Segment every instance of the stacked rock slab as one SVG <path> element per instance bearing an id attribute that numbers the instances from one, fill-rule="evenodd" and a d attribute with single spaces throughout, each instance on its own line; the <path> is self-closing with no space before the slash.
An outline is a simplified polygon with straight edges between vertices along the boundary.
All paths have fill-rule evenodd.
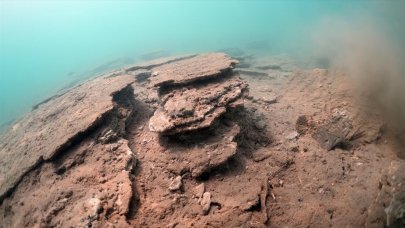
<path id="1" fill-rule="evenodd" d="M 153 69 L 151 81 L 152 86 L 160 88 L 160 106 L 156 111 L 150 120 L 149 125 L 150 130 L 156 132 L 166 135 L 169 135 L 197 130 L 212 126 L 215 120 L 228 111 L 227 109 L 233 108 L 243 105 L 243 95 L 246 90 L 247 86 L 241 79 L 232 73 L 232 69 L 237 62 L 226 55 L 222 53 L 214 53 L 210 54 L 204 54 L 188 59 L 171 64 L 167 64 Z"/>
<path id="2" fill-rule="evenodd" d="M 204 144 L 207 149 L 207 153 L 201 154 L 194 154 L 190 148 L 183 148 L 188 151 L 184 153 L 176 160 L 183 161 L 189 167 L 176 166 L 190 170 L 193 176 L 198 176 L 219 165 L 225 162 L 236 153 L 237 144 L 233 140 L 239 132 L 239 126 L 232 121 L 226 126 L 217 122 L 226 113 L 233 109 L 243 106 L 243 97 L 247 90 L 247 84 L 238 77 L 232 70 L 237 61 L 222 53 L 209 53 L 163 65 L 152 69 L 152 75 L 150 79 L 151 86 L 158 89 L 160 99 L 158 108 L 150 119 L 149 124 L 150 130 L 166 136 L 175 136 L 187 134 L 193 137 L 204 129 L 212 130 L 211 137 L 203 142 L 198 142 Z"/>

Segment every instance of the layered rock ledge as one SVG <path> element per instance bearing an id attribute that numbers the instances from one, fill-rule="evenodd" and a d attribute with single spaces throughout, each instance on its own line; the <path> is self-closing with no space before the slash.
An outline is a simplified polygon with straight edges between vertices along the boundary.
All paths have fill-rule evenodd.
<path id="1" fill-rule="evenodd" d="M 202 55 L 182 61 L 171 64 L 167 64 L 152 70 L 157 74 L 151 78 L 151 85 L 160 88 L 160 106 L 155 112 L 149 123 L 150 130 L 161 134 L 170 135 L 203 129 L 212 126 L 217 119 L 229 110 L 243 105 L 243 96 L 247 89 L 247 84 L 232 72 L 233 65 L 237 63 L 225 55 L 220 53 Z"/>
<path id="2" fill-rule="evenodd" d="M 149 121 L 149 129 L 163 136 L 169 136 L 183 143 L 164 145 L 170 150 L 174 148 L 182 153 L 174 158 L 177 162 L 172 171 L 179 173 L 190 171 L 192 176 L 197 177 L 210 170 L 225 163 L 228 159 L 236 154 L 237 144 L 234 140 L 241 130 L 232 117 L 227 118 L 227 124 L 221 123 L 221 117 L 243 106 L 243 98 L 247 91 L 247 84 L 242 80 L 232 70 L 237 61 L 222 53 L 209 53 L 163 65 L 152 69 L 152 75 L 150 79 L 150 86 L 158 89 L 159 96 L 158 107 Z M 191 148 L 188 144 L 205 146 Z"/>
<path id="3" fill-rule="evenodd" d="M 36 105 L 31 112 L 19 120 L 0 137 L 0 214 L 6 226 L 109 226 L 113 223 L 120 227 L 129 225 L 127 219 L 132 214 L 131 209 L 136 208 L 137 196 L 133 189 L 137 159 L 125 137 L 128 132 L 128 126 L 138 108 L 134 95 L 134 88 L 145 89 L 156 98 L 150 99 L 150 107 L 158 107 L 154 115 L 150 120 L 150 130 L 169 138 L 165 141 L 153 143 L 162 145 L 177 162 L 167 166 L 166 169 L 179 174 L 190 171 L 192 177 L 198 177 L 224 163 L 237 152 L 237 144 L 234 138 L 240 133 L 240 128 L 230 115 L 237 107 L 243 106 L 243 97 L 247 90 L 247 84 L 231 71 L 236 61 L 221 53 L 206 54 L 171 57 L 130 66 L 88 80 L 72 88 L 62 92 Z M 171 153 L 172 149 L 184 152 L 175 154 Z M 32 212 L 31 208 L 42 208 Z M 134 83 L 143 86 L 137 88 Z M 32 199 L 40 199 L 39 203 Z"/>
<path id="4" fill-rule="evenodd" d="M 130 86 L 134 81 L 133 76 L 127 75 L 123 75 L 119 77 L 111 77 L 107 76 L 102 77 L 91 80 L 75 87 L 69 91 L 59 96 L 57 96 L 42 104 L 13 125 L 6 133 L 0 136 L 0 202 L 20 180 L 24 174 L 41 162 L 52 159 L 57 153 L 67 147 L 74 141 L 99 124 L 108 114 L 112 112 L 114 106 L 112 96 Z"/>
<path id="5" fill-rule="evenodd" d="M 221 53 L 211 53 L 205 54 L 198 55 L 194 57 L 185 59 L 181 61 L 177 61 L 166 64 L 153 68 L 153 71 L 151 79 L 151 85 L 157 87 L 162 87 L 179 85 L 183 85 L 206 79 L 210 79 L 218 77 L 222 77 L 225 73 L 231 71 L 231 70 L 237 62 L 225 54 Z"/>
<path id="6" fill-rule="evenodd" d="M 404 185 L 405 181 L 404 160 L 396 157 L 395 140 L 384 126 L 377 109 L 359 110 L 353 101 L 354 93 L 343 75 L 329 74 L 323 70 L 292 72 L 294 64 L 287 60 L 259 57 L 234 50 L 226 50 L 241 63 L 232 68 L 236 61 L 222 53 L 176 56 L 128 66 L 86 81 L 36 105 L 31 113 L 17 121 L 0 139 L 0 228 L 17 227 L 253 227 L 307 226 L 311 227 L 346 226 L 391 227 L 403 223 Z M 245 80 L 249 83 L 249 95 L 246 86 Z"/>

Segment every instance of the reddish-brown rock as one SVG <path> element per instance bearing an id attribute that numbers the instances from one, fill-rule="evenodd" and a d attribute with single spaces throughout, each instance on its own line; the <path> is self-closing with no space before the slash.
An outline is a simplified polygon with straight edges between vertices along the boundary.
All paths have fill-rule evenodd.
<path id="1" fill-rule="evenodd" d="M 42 161 L 51 159 L 59 151 L 70 144 L 70 142 L 98 124 L 113 108 L 112 96 L 127 87 L 134 82 L 134 77 L 129 75 L 123 75 L 118 77 L 101 77 L 90 80 L 77 86 L 65 93 L 55 97 L 40 105 L 34 110 L 15 123 L 7 132 L 0 136 L 0 201 L 20 180 L 23 176 L 27 172 Z"/>
<path id="2" fill-rule="evenodd" d="M 153 68 L 151 80 L 151 85 L 160 87 L 164 86 L 168 86 L 181 85 L 188 84 L 200 80 L 213 78 L 222 76 L 222 74 L 228 71 L 233 68 L 237 61 L 232 59 L 224 53 L 210 53 L 208 54 L 203 54 L 193 57 L 163 65 Z"/>
<path id="3" fill-rule="evenodd" d="M 154 115 L 150 120 L 149 125 L 150 130 L 165 134 L 172 134 L 196 130 L 209 127 L 218 118 L 230 108 L 234 108 L 233 103 L 237 103 L 242 101 L 242 96 L 247 86 L 243 81 L 236 77 L 228 78 L 223 80 L 194 87 L 185 87 L 181 89 L 173 91 L 163 96 L 161 107 L 157 109 Z"/>

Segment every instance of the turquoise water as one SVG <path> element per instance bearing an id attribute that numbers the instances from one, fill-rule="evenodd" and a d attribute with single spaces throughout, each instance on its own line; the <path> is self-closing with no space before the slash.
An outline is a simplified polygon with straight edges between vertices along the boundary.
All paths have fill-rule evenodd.
<path id="1" fill-rule="evenodd" d="M 402 18 L 395 18 L 403 12 L 390 13 L 392 9 L 398 10 L 397 4 L 404 5 L 394 1 L 307 1 L 303 0 L 291 1 L 229 1 L 0 1 L 0 126 L 20 116 L 34 105 L 62 88 L 96 72 L 91 69 L 114 60 L 114 67 L 134 61 L 138 61 L 143 54 L 156 51 L 173 54 L 181 53 L 215 51 L 219 49 L 235 47 L 245 49 L 258 54 L 270 54 L 287 53 L 293 55 L 305 56 L 311 54 L 313 34 L 319 24 L 327 18 L 333 17 L 345 21 L 354 20 L 366 15 L 372 15 L 377 23 L 385 24 L 388 18 L 393 21 L 382 26 L 393 31 L 404 28 Z M 388 3 L 389 7 L 380 8 Z"/>

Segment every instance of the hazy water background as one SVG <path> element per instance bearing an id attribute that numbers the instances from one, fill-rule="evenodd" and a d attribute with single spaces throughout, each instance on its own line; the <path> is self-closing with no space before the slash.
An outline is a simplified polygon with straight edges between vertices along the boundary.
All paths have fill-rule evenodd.
<path id="1" fill-rule="evenodd" d="M 402 1 L 307 1 L 303 0 L 291 1 L 123 1 L 4 1 L 0 0 L 0 125 L 7 123 L 29 110 L 33 105 L 54 94 L 62 88 L 95 72 L 91 70 L 98 66 L 119 59 L 114 64 L 118 66 L 133 61 L 138 61 L 140 55 L 162 49 L 170 54 L 215 51 L 219 49 L 233 47 L 246 49 L 257 54 L 276 54 L 285 53 L 303 58 L 311 56 L 317 49 L 317 36 L 322 37 L 325 33 L 336 34 L 339 27 L 334 28 L 334 24 L 328 22 L 330 18 L 359 26 L 354 30 L 361 30 L 364 26 L 356 21 L 367 21 L 382 28 L 384 34 L 396 34 L 389 37 L 397 38 L 398 45 L 403 41 L 402 32 L 404 28 Z M 329 28 L 324 32 L 319 30 L 324 27 Z M 333 42 L 326 45 L 335 46 Z"/>

